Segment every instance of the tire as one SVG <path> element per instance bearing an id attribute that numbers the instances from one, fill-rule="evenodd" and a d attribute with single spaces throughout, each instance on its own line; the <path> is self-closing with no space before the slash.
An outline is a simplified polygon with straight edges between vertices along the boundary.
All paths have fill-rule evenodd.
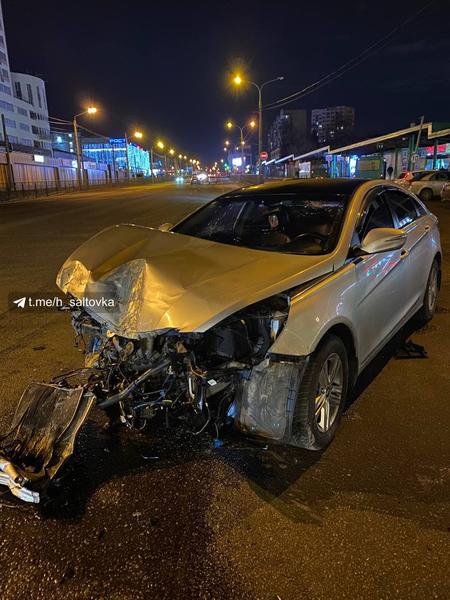
<path id="1" fill-rule="evenodd" d="M 435 258 L 431 267 L 426 286 L 424 296 L 423 304 L 418 314 L 419 321 L 428 322 L 433 318 L 437 304 L 437 297 L 440 285 L 440 268 L 438 260 Z"/>
<path id="2" fill-rule="evenodd" d="M 423 202 L 427 202 L 432 201 L 434 196 L 433 191 L 429 188 L 425 188 L 420 191 L 419 196 L 419 197 Z"/>
<path id="3" fill-rule="evenodd" d="M 304 374 L 298 394 L 294 413 L 292 430 L 294 444 L 310 450 L 321 450 L 327 447 L 333 439 L 337 430 L 345 403 L 349 384 L 349 364 L 347 350 L 342 340 L 338 336 L 331 335 L 326 337 L 311 357 Z M 324 377 L 328 368 L 338 364 L 334 384 L 329 382 L 325 393 Z M 326 402 L 328 402 L 328 424 L 326 416 L 327 411 Z M 319 409 L 319 399 L 323 401 Z M 322 390 L 322 394 L 318 393 Z"/>

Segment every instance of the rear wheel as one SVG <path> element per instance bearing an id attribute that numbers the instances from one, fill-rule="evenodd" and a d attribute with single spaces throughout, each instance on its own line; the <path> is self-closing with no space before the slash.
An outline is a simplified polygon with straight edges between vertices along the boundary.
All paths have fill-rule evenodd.
<path id="1" fill-rule="evenodd" d="M 436 309 L 440 278 L 440 268 L 438 260 L 434 259 L 429 275 L 425 292 L 423 305 L 419 313 L 419 319 L 426 322 L 431 320 L 433 317 Z"/>
<path id="2" fill-rule="evenodd" d="M 428 188 L 425 188 L 420 191 L 419 196 L 420 199 L 425 202 L 431 201 L 433 199 L 434 195 L 432 190 Z"/>
<path id="3" fill-rule="evenodd" d="M 333 335 L 326 338 L 319 348 L 314 352 L 306 369 L 299 391 L 293 421 L 293 433 L 297 444 L 310 450 L 319 450 L 325 448 L 333 439 L 339 423 L 347 394 L 349 377 L 348 358 L 346 348 L 341 339 Z"/>

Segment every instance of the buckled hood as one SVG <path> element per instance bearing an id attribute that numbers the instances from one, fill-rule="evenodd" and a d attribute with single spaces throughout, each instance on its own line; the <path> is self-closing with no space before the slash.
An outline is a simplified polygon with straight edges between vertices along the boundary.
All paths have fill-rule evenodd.
<path id="1" fill-rule="evenodd" d="M 57 284 L 63 292 L 68 293 L 82 302 L 87 311 L 97 320 L 106 324 L 116 333 L 128 337 L 137 337 L 141 334 L 171 328 L 184 332 L 205 331 L 234 312 L 248 305 L 330 272 L 332 268 L 331 257 L 295 255 L 251 249 L 219 243 L 171 232 L 164 232 L 151 228 L 127 224 L 122 224 L 105 229 L 83 244 L 66 260 L 57 276 Z"/>

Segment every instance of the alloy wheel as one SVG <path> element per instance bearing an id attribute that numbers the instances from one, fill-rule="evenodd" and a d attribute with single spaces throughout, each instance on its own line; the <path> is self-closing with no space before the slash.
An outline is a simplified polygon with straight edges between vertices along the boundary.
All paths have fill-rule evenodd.
<path id="1" fill-rule="evenodd" d="M 343 365 L 340 356 L 336 353 L 332 353 L 327 357 L 322 366 L 319 376 L 317 394 L 315 400 L 315 416 L 318 429 L 325 434 L 332 426 L 337 416 L 342 398 L 343 384 Z"/>
<path id="2" fill-rule="evenodd" d="M 427 297 L 427 303 L 430 314 L 434 314 L 437 299 L 438 291 L 438 270 L 436 264 L 434 264 L 430 274 Z"/>

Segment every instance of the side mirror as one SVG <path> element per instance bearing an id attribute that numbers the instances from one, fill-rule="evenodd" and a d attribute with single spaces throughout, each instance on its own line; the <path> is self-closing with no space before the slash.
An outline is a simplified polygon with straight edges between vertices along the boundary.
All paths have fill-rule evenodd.
<path id="1" fill-rule="evenodd" d="M 165 231 L 163 232 L 170 231 L 174 225 L 171 223 L 163 223 L 157 228 L 161 231 Z"/>
<path id="2" fill-rule="evenodd" d="M 369 231 L 362 241 L 359 249 L 364 253 L 369 254 L 397 250 L 403 247 L 407 239 L 407 235 L 402 230 L 393 228 L 375 228 Z"/>

